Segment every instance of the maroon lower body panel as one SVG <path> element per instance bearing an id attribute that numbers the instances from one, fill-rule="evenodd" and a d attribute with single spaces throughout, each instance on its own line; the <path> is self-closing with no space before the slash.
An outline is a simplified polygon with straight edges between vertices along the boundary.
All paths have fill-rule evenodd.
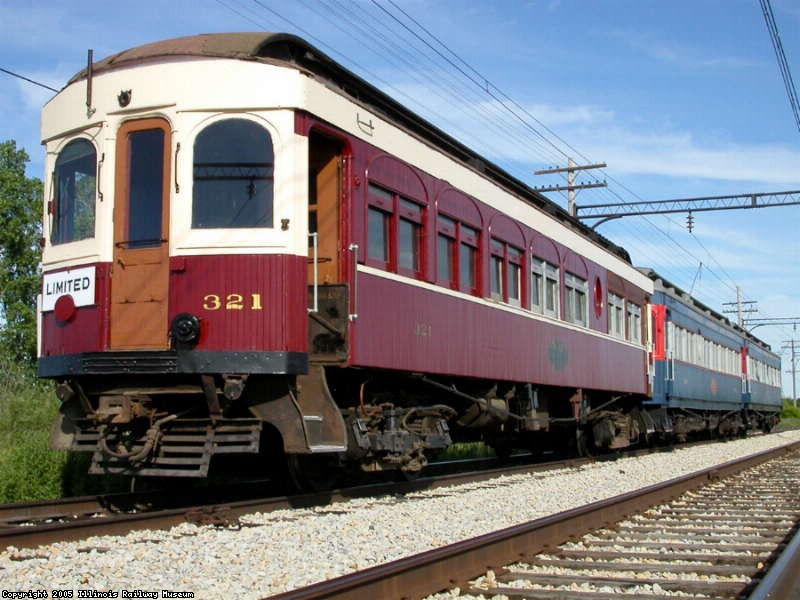
<path id="1" fill-rule="evenodd" d="M 277 351 L 307 351 L 307 308 L 308 304 L 307 277 L 307 258 L 303 256 L 285 255 L 250 255 L 183 256 L 170 258 L 170 285 L 169 320 L 182 313 L 192 313 L 201 319 L 201 334 L 196 350 Z"/>
<path id="2" fill-rule="evenodd" d="M 255 255 L 173 256 L 170 261 L 168 324 L 180 313 L 191 313 L 200 319 L 200 337 L 192 349 L 202 351 L 260 351 L 307 352 L 307 257 L 291 255 Z M 42 314 L 42 355 L 47 357 L 109 351 L 110 290 L 114 283 L 114 275 L 110 263 L 96 263 L 95 304 L 77 308 L 67 321 L 59 321 L 53 309 Z M 168 332 L 164 330 L 164 339 L 168 339 Z"/>
<path id="3" fill-rule="evenodd" d="M 646 354 L 644 350 L 603 337 L 472 301 L 369 274 L 359 273 L 357 334 L 352 349 L 352 364 L 356 365 L 458 376 L 532 382 L 544 385 L 575 387 L 641 394 L 646 394 Z"/>

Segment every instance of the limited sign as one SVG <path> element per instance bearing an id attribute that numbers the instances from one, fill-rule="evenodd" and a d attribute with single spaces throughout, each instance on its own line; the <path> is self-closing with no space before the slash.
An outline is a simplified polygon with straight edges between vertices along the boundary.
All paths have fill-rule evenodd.
<path id="1" fill-rule="evenodd" d="M 43 279 L 42 311 L 50 311 L 54 310 L 56 302 L 61 296 L 68 295 L 72 296 L 74 303 L 76 307 L 95 305 L 95 284 L 96 278 L 95 267 L 91 266 L 53 273 L 45 273 Z"/>

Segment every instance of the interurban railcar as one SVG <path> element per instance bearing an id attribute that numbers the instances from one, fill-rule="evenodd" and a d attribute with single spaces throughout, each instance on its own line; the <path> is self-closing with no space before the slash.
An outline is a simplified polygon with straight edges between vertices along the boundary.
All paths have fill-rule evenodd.
<path id="1" fill-rule="evenodd" d="M 619 448 L 671 427 L 668 405 L 649 406 L 654 374 L 650 358 L 652 279 L 633 267 L 626 252 L 570 217 L 556 205 L 406 109 L 299 38 L 284 34 L 247 33 L 201 35 L 147 44 L 101 60 L 75 76 L 43 109 L 42 134 L 47 151 L 43 288 L 40 331 L 40 375 L 55 380 L 62 406 L 53 441 L 59 447 L 93 452 L 91 472 L 203 477 L 215 455 L 285 452 L 294 478 L 303 484 L 345 462 L 367 470 L 417 471 L 453 439 L 483 439 L 502 453 L 515 446 Z"/>
<path id="2" fill-rule="evenodd" d="M 652 297 L 653 333 L 652 367 L 654 376 L 652 396 L 645 406 L 659 406 L 669 409 L 672 431 L 682 440 L 692 433 L 711 430 L 723 435 L 733 435 L 750 428 L 760 428 L 768 432 L 777 422 L 782 403 L 781 396 L 780 359 L 760 340 L 651 270 L 642 269 L 654 281 L 655 289 Z"/>

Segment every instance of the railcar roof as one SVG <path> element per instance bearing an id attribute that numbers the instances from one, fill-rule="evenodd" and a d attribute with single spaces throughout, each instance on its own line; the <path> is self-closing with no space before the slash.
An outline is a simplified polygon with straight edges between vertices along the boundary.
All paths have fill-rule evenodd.
<path id="1" fill-rule="evenodd" d="M 728 318 L 707 306 L 650 268 L 644 268 L 638 267 L 638 270 L 654 282 L 656 292 L 663 292 L 677 299 L 701 312 L 704 312 L 725 326 L 735 331 L 744 337 L 766 350 L 771 351 L 771 347 L 766 343 L 735 323 L 731 322 Z"/>
<path id="2" fill-rule="evenodd" d="M 299 37 L 284 33 L 255 32 L 247 33 L 203 34 L 150 43 L 120 52 L 94 63 L 92 70 L 97 73 L 166 57 L 213 57 L 265 62 L 282 65 L 288 64 L 326 82 L 348 96 L 444 151 L 473 170 L 481 173 L 521 199 L 539 208 L 564 224 L 630 263 L 630 256 L 625 250 L 583 224 L 558 205 L 406 108 Z M 69 80 L 71 84 L 86 78 L 88 70 L 84 69 Z"/>

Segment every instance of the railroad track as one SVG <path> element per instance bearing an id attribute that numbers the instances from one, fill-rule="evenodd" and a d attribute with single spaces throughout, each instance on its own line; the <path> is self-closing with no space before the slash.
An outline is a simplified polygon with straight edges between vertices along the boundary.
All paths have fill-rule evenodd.
<path id="1" fill-rule="evenodd" d="M 625 592 L 629 600 L 668 598 L 665 592 L 681 592 L 683 597 L 729 599 L 749 596 L 753 583 L 800 521 L 800 452 L 749 469 L 739 474 L 685 493 L 677 499 L 636 514 L 612 526 L 591 532 L 576 542 L 569 542 L 483 579 L 469 588 L 469 592 L 542 600 L 556 598 L 563 600 L 605 599 Z"/>
<path id="2" fill-rule="evenodd" d="M 141 492 L 130 494 L 114 494 L 0 505 L 0 548 L 11 546 L 26 548 L 54 542 L 79 540 L 98 535 L 122 535 L 138 529 L 164 529 L 184 523 L 211 524 L 226 527 L 236 527 L 240 516 L 256 512 L 269 512 L 282 509 L 321 506 L 363 497 L 410 493 L 416 491 L 485 480 L 501 476 L 579 466 L 594 459 L 582 458 L 534 464 L 526 464 L 463 472 L 466 461 L 454 461 L 456 472 L 430 476 L 409 481 L 370 484 L 311 494 L 249 497 L 241 500 L 220 502 L 209 500 L 215 495 L 225 494 L 225 490 L 217 489 L 173 496 L 169 498 L 169 508 L 164 508 L 163 491 Z M 228 489 L 228 499 L 238 496 Z M 239 490 L 238 497 L 246 496 L 248 492 Z M 206 500 L 198 505 L 197 494 Z"/>
<path id="3" fill-rule="evenodd" d="M 320 583 L 273 596 L 274 600 L 417 598 L 456 587 L 468 593 L 490 597 L 501 594 L 508 598 L 581 600 L 640 599 L 655 600 L 674 596 L 678 591 L 696 598 L 745 598 L 751 593 L 778 600 L 800 597 L 796 569 L 800 559 L 800 538 L 787 545 L 797 553 L 778 558 L 781 584 L 799 595 L 770 595 L 777 584 L 765 577 L 762 586 L 755 586 L 799 526 L 800 516 L 800 443 L 795 443 L 582 507 Z"/>
<path id="4" fill-rule="evenodd" d="M 0 548 L 11 546 L 23 548 L 61 541 L 73 541 L 99 535 L 122 535 L 139 529 L 164 529 L 185 523 L 208 524 L 235 527 L 239 516 L 255 512 L 269 512 L 281 509 L 320 506 L 362 497 L 409 493 L 421 490 L 481 481 L 505 475 L 537 472 L 560 468 L 577 467 L 593 461 L 671 451 L 670 446 L 632 450 L 593 458 L 576 458 L 532 464 L 525 462 L 526 456 L 514 457 L 511 464 L 494 468 L 484 468 L 498 461 L 491 459 L 459 460 L 429 465 L 428 476 L 416 480 L 362 485 L 312 494 L 292 495 L 276 495 L 273 487 L 270 497 L 264 497 L 264 481 L 206 488 L 191 488 L 180 490 L 156 490 L 126 494 L 122 493 L 0 505 Z M 484 465 L 480 471 L 464 471 L 470 465 Z M 705 441 L 680 445 L 686 447 L 715 443 Z"/>

